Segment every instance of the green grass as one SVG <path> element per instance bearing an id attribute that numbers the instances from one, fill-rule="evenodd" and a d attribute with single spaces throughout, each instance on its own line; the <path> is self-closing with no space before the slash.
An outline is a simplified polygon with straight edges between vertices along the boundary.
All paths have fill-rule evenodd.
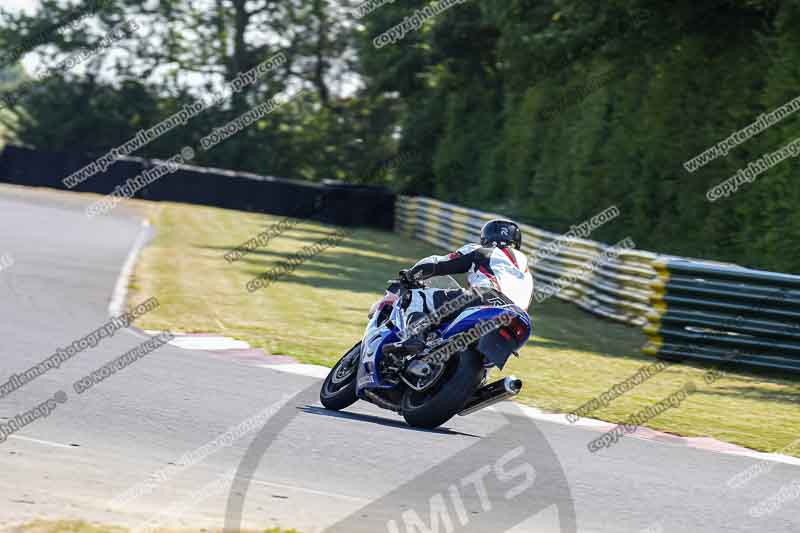
<path id="1" fill-rule="evenodd" d="M 83 521 L 37 521 L 18 527 L 12 530 L 13 533 L 128 533 L 130 530 L 120 527 L 89 524 Z M 182 529 L 178 530 L 166 529 L 157 529 L 157 533 L 213 533 L 206 529 Z M 261 533 L 299 533 L 294 530 L 282 530 L 274 529 L 261 530 Z"/>
<path id="2" fill-rule="evenodd" d="M 288 255 L 334 232 L 336 228 L 308 222 L 299 224 L 264 248 L 231 265 L 223 259 L 223 253 L 253 236 L 281 218 L 195 206 L 141 203 L 158 231 L 156 239 L 144 252 L 135 271 L 131 304 L 157 295 L 163 306 L 137 322 L 141 328 L 189 332 L 214 332 L 245 340 L 274 354 L 291 355 L 304 362 L 331 365 L 361 337 L 370 305 L 384 292 L 385 281 L 423 256 L 443 252 L 427 244 L 390 233 L 359 228 L 336 248 L 331 248 L 301 265 L 293 274 L 253 294 L 245 290 L 246 281 L 280 263 Z M 702 378 L 708 368 L 685 365 L 674 365 L 590 416 L 616 422 L 666 397 L 691 380 L 700 389 L 677 408 L 670 409 L 648 423 L 649 427 L 686 436 L 707 436 L 764 451 L 778 451 L 800 437 L 800 381 L 769 374 L 730 373 L 710 386 Z M 534 336 L 504 373 L 515 373 L 526 382 L 520 401 L 551 411 L 568 412 L 655 361 L 639 351 L 645 340 L 640 330 L 597 318 L 570 304 L 553 299 L 530 309 L 534 325 Z"/>
<path id="3" fill-rule="evenodd" d="M 432 250 L 429 246 L 412 242 L 391 233 L 359 229 L 334 248 L 330 248 L 302 264 L 294 273 L 252 294 L 244 288 L 248 281 L 282 262 L 286 256 L 333 233 L 336 228 L 309 223 L 300 223 L 269 243 L 268 248 L 259 250 L 230 265 L 223 257 L 225 252 L 258 234 L 280 218 L 217 209 L 171 204 L 159 204 L 151 208 L 150 217 L 158 232 L 154 241 L 143 253 L 135 271 L 131 303 L 156 294 L 162 307 L 139 322 L 142 327 L 188 332 L 217 332 L 246 341 L 271 353 L 294 356 L 306 362 L 331 365 L 362 336 L 368 310 L 397 271 Z"/>

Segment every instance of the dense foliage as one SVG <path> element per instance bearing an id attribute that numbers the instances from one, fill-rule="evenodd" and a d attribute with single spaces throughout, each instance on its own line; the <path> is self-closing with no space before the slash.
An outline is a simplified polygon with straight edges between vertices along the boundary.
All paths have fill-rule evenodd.
<path id="1" fill-rule="evenodd" d="M 45 0 L 41 16 L 7 15 L 0 27 L 0 43 L 13 48 L 48 30 L 54 38 L 34 49 L 46 64 L 56 65 L 60 55 L 91 45 L 126 18 L 144 21 L 143 28 L 73 71 L 59 71 L 25 89 L 6 124 L 19 141 L 51 149 L 79 149 L 98 153 L 124 142 L 144 126 L 152 126 L 196 97 L 281 50 L 290 62 L 220 107 L 208 111 L 144 149 L 142 155 L 167 157 L 277 92 L 308 88 L 314 97 L 283 107 L 206 155 L 200 163 L 310 180 L 334 179 L 390 185 L 399 191 L 419 194 L 504 213 L 555 231 L 564 231 L 614 204 L 622 215 L 592 236 L 611 242 L 630 236 L 640 248 L 668 253 L 733 261 L 750 266 L 800 272 L 800 187 L 794 178 L 796 159 L 785 160 L 730 196 L 709 203 L 705 192 L 764 154 L 779 149 L 799 136 L 798 112 L 691 174 L 682 163 L 800 95 L 800 0 L 709 0 L 580 2 L 573 0 L 471 0 L 452 6 L 397 42 L 377 49 L 372 39 L 430 3 L 419 0 L 394 1 L 358 20 L 341 0 L 217 0 L 105 1 L 93 19 L 52 32 L 75 14 L 59 0 Z"/>

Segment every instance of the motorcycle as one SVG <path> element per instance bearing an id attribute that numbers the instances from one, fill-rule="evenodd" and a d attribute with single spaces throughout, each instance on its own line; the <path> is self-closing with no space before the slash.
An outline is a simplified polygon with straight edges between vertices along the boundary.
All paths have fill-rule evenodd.
<path id="1" fill-rule="evenodd" d="M 437 289 L 462 289 L 451 276 L 440 276 L 411 284 L 391 281 L 383 298 L 373 305 L 363 338 L 335 364 L 321 386 L 320 401 L 325 408 L 337 411 L 344 409 L 360 399 L 401 415 L 410 426 L 431 429 L 440 426 L 456 415 L 467 415 L 517 395 L 522 390 L 522 381 L 511 375 L 487 385 L 488 373 L 494 367 L 502 370 L 510 356 L 518 351 L 527 341 L 531 333 L 531 321 L 526 311 L 508 301 L 498 301 L 489 306 L 481 300 L 437 322 L 427 322 L 431 327 L 422 350 L 412 355 L 395 353 L 386 347 L 408 337 L 420 323 L 415 317 L 407 317 L 400 302 L 414 290 Z"/>

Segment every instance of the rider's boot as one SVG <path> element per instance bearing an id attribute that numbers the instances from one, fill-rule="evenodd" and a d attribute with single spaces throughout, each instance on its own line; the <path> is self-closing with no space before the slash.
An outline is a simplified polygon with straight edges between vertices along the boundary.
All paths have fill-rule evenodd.
<path id="1" fill-rule="evenodd" d="M 423 351 L 427 346 L 422 335 L 416 335 L 402 341 L 387 344 L 383 349 L 383 353 L 404 356 L 415 355 Z"/>
<path id="2" fill-rule="evenodd" d="M 409 315 L 408 320 L 410 334 L 407 339 L 397 342 L 388 344 L 383 348 L 384 353 L 404 356 L 415 355 L 423 351 L 428 346 L 425 341 L 429 327 L 420 327 L 421 322 L 425 317 L 424 313 L 417 312 Z"/>

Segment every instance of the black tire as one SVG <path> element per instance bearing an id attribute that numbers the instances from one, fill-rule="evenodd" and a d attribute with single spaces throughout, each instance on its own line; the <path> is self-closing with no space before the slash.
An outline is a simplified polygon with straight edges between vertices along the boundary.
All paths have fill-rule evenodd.
<path id="1" fill-rule="evenodd" d="M 357 401 L 356 388 L 356 381 L 359 359 L 358 355 L 354 354 L 354 358 L 348 368 L 343 367 L 345 360 L 355 351 L 360 352 L 361 346 L 360 341 L 344 355 L 331 370 L 322 385 L 320 392 L 320 401 L 325 408 L 332 410 L 338 411 L 351 405 Z"/>
<path id="2" fill-rule="evenodd" d="M 443 424 L 458 413 L 472 396 L 477 389 L 483 377 L 484 371 L 480 354 L 467 350 L 452 359 L 445 374 L 431 391 L 418 392 L 411 389 L 406 390 L 403 396 L 401 407 L 404 417 L 408 424 L 414 427 L 433 429 Z"/>

